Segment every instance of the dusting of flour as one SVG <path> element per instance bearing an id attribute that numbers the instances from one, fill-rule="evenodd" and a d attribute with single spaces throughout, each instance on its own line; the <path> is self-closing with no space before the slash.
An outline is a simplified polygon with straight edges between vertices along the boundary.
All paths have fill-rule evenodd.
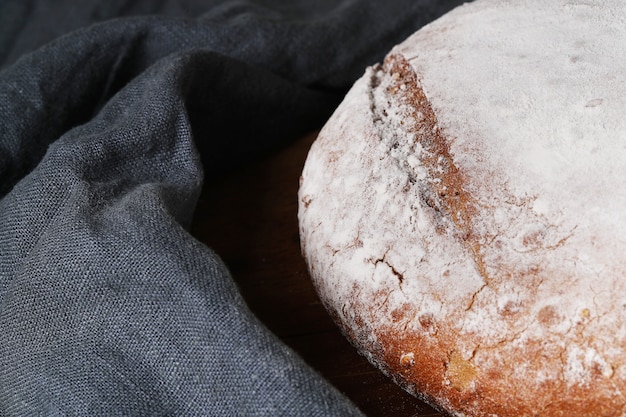
<path id="1" fill-rule="evenodd" d="M 624 113 L 626 106 L 626 28 L 623 1 L 541 0 L 507 1 L 486 0 L 461 7 L 415 34 L 395 50 L 409 60 L 450 144 L 450 151 L 459 170 L 473 173 L 468 190 L 484 209 L 474 225 L 482 239 L 484 259 L 495 282 L 486 295 L 510 306 L 535 304 L 528 312 L 536 314 L 549 307 L 554 316 L 551 331 L 564 334 L 579 331 L 586 335 L 597 334 L 594 346 L 565 346 L 566 379 L 578 382 L 593 363 L 608 374 L 605 358 L 577 352 L 617 345 L 626 339 L 624 301 L 626 263 L 622 254 L 626 245 L 626 120 Z M 513 265 L 520 275 L 533 269 L 543 271 L 537 282 L 537 294 L 523 289 L 524 282 L 497 279 L 502 265 Z M 484 332 L 486 328 L 505 330 L 485 322 L 489 307 L 466 319 L 465 331 Z M 530 322 L 521 338 L 546 336 L 545 326 Z M 504 307 L 493 304 L 494 311 Z M 586 360 L 573 360 L 582 355 Z"/>
<path id="2" fill-rule="evenodd" d="M 393 80 L 378 67 L 368 69 L 321 132 L 310 153 L 303 172 L 299 212 L 303 249 L 322 299 L 337 318 L 351 328 L 362 346 L 377 345 L 377 333 L 366 330 L 380 326 L 420 333 L 434 340 L 447 332 L 457 335 L 454 357 L 465 364 L 460 369 L 504 370 L 503 385 L 562 381 L 568 386 L 584 386 L 599 378 L 626 387 L 626 303 L 623 296 L 626 290 L 626 186 L 626 4 L 621 0 L 590 1 L 578 0 L 480 0 L 456 9 L 418 32 L 391 52 L 408 60 L 437 120 L 434 129 L 447 139 L 450 160 L 467 181 L 463 184 L 473 215 L 466 232 L 477 244 L 471 247 L 451 231 L 458 229 L 454 214 L 435 206 L 442 185 L 424 161 L 434 155 L 418 139 L 427 136 L 421 114 L 411 114 L 406 104 L 388 92 Z M 497 353 L 516 356 L 528 351 L 546 362 L 503 363 Z M 402 352 L 397 361 L 411 365 L 419 352 Z"/>

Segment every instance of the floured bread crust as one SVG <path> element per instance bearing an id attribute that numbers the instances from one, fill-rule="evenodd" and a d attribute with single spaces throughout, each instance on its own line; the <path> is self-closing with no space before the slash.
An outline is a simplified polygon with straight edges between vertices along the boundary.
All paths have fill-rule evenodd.
<path id="1" fill-rule="evenodd" d="M 302 249 L 322 301 L 350 340 L 379 368 L 407 390 L 455 416 L 626 416 L 626 214 L 626 85 L 626 3 L 616 0 L 602 2 L 521 0 L 513 1 L 480 0 L 459 8 L 421 30 L 390 52 L 383 65 L 373 67 L 356 83 L 312 147 L 302 174 L 299 214 Z"/>

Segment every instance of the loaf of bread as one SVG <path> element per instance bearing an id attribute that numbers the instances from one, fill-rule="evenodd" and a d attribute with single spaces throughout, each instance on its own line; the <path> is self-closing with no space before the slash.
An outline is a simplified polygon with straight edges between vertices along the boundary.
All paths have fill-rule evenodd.
<path id="1" fill-rule="evenodd" d="M 302 250 L 320 298 L 347 337 L 373 363 L 405 389 L 453 416 L 492 417 L 555 416 L 588 417 L 626 416 L 626 2 L 622 0 L 478 0 L 458 8 L 425 27 L 390 52 L 383 64 L 368 68 L 318 136 L 306 160 L 299 193 L 299 216 Z"/>

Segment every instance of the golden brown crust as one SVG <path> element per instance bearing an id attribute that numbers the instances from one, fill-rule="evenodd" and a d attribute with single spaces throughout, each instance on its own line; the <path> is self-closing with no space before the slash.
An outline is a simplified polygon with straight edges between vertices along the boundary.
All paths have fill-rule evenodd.
<path id="1" fill-rule="evenodd" d="M 624 246 L 626 195 L 623 190 L 626 121 L 623 117 L 626 89 L 621 81 L 626 62 L 612 56 L 624 50 L 626 5 L 618 0 L 608 0 L 604 3 L 477 0 L 428 25 L 394 49 L 383 63 L 367 70 L 323 129 L 308 155 L 300 191 L 300 229 L 303 252 L 321 299 L 349 339 L 368 358 L 404 388 L 454 416 L 491 417 L 626 416 L 626 306 L 621 295 L 626 293 Z M 598 30 L 598 21 L 606 22 L 612 31 Z"/>
<path id="2" fill-rule="evenodd" d="M 383 65 L 368 68 L 319 135 L 306 161 L 300 192 L 299 218 L 303 253 L 323 303 L 359 350 L 403 387 L 454 416 L 491 417 L 626 416 L 626 279 L 626 261 L 623 256 L 626 201 L 623 184 L 626 88 L 622 80 L 626 67 L 625 2 L 618 0 L 601 2 L 523 0 L 519 1 L 477 0 L 433 22 L 393 49 Z"/>
<path id="3" fill-rule="evenodd" d="M 438 323 L 427 314 L 421 314 L 412 306 L 407 304 L 389 311 L 393 324 L 386 327 L 371 327 L 367 320 L 360 317 L 354 321 L 362 333 L 375 333 L 377 342 L 375 346 L 362 343 L 366 338 L 355 333 L 354 324 L 347 327 L 335 313 L 335 318 L 346 334 L 362 350 L 372 354 L 372 361 L 406 390 L 439 408 L 460 415 L 479 417 L 497 416 L 518 417 L 538 416 L 553 417 L 566 415 L 608 417 L 621 415 L 624 407 L 623 381 L 614 381 L 602 374 L 605 370 L 597 369 L 592 381 L 572 385 L 563 379 L 553 379 L 541 383 L 521 380 L 514 376 L 519 366 L 542 368 L 562 364 L 564 351 L 561 346 L 550 346 L 548 341 L 534 340 L 514 349 L 510 349 L 496 361 L 499 366 L 483 369 L 474 363 L 474 357 L 482 348 L 478 345 L 471 357 L 465 357 L 458 349 L 459 339 L 467 336 L 453 331 L 450 323 Z M 454 236 L 470 251 L 483 278 L 488 282 L 489 278 L 482 265 L 481 248 L 472 226 L 475 203 L 463 186 L 467 179 L 455 166 L 449 152 L 446 138 L 438 128 L 436 117 L 409 64 L 401 55 L 390 55 L 380 69 L 383 77 L 393 81 L 386 87 L 388 95 L 395 96 L 400 103 L 408 104 L 410 109 L 406 114 L 405 122 L 417 131 L 431 133 L 419 136 L 418 140 L 428 152 L 422 162 L 429 167 L 429 173 L 437 187 L 421 193 L 426 205 L 441 215 L 449 218 L 457 229 L 439 231 Z M 384 303 L 387 293 L 381 291 L 371 300 L 352 303 L 355 311 L 372 312 L 372 305 L 377 306 Z M 544 307 L 538 315 L 538 320 L 547 327 L 561 319 L 553 308 Z M 401 325 L 409 320 L 418 320 L 422 331 L 408 331 Z M 492 346 L 480 355 L 500 356 L 499 346 Z M 503 321 L 516 314 L 508 307 L 502 310 Z M 361 290 L 355 287 L 354 300 L 359 300 Z M 424 117 L 414 117 L 418 113 Z"/>

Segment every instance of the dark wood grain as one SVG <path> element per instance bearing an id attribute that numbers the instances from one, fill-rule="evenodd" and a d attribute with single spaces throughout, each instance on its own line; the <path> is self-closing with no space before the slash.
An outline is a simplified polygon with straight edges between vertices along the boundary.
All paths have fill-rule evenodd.
<path id="1" fill-rule="evenodd" d="M 442 415 L 399 388 L 366 361 L 341 334 L 322 306 L 311 283 L 300 251 L 297 220 L 297 193 L 299 178 L 306 155 L 316 134 L 310 134 L 284 149 L 239 171 L 207 183 L 196 212 L 192 233 L 218 253 L 228 266 L 249 306 L 265 325 L 351 400 L 368 416 L 433 417 Z"/>

